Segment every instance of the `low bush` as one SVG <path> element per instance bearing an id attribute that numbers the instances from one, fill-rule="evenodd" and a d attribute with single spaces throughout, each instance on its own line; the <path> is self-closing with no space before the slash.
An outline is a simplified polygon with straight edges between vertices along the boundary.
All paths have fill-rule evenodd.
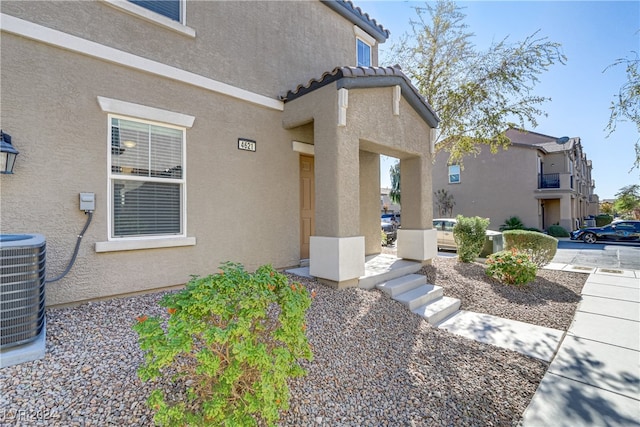
<path id="1" fill-rule="evenodd" d="M 558 225 L 553 225 L 548 227 L 547 232 L 550 236 L 555 237 L 570 237 L 570 235 L 568 231 L 563 227 Z"/>
<path id="2" fill-rule="evenodd" d="M 486 230 L 489 224 L 489 219 L 477 217 L 465 217 L 459 214 L 456 218 L 456 224 L 453 229 L 454 238 L 457 246 L 458 259 L 462 262 L 472 262 L 479 256 L 483 249 L 485 242 Z"/>
<path id="3" fill-rule="evenodd" d="M 513 216 L 505 220 L 505 221 L 504 225 L 503 223 L 499 228 L 500 231 L 512 230 L 517 229 L 523 229 L 524 225 L 520 218 L 517 216 Z"/>
<path id="4" fill-rule="evenodd" d="M 552 260 L 556 253 L 557 249 L 558 240 L 551 236 L 536 232 L 521 230 L 508 230 L 503 233 L 504 239 L 505 250 L 516 249 L 518 252 L 526 254 L 529 258 L 537 267 L 541 267 L 547 264 Z"/>
<path id="5" fill-rule="evenodd" d="M 595 217 L 596 227 L 601 227 L 609 224 L 613 221 L 613 217 L 611 215 L 605 214 L 600 214 Z"/>
<path id="6" fill-rule="evenodd" d="M 526 227 L 524 228 L 523 229 L 523 230 L 536 232 L 541 233 L 542 233 L 542 230 L 539 229 L 535 227 Z"/>
<path id="7" fill-rule="evenodd" d="M 488 256 L 486 263 L 487 267 L 485 271 L 487 275 L 492 277 L 503 283 L 515 285 L 523 285 L 531 282 L 535 280 L 537 272 L 537 267 L 529 258 L 527 254 L 519 252 L 515 249 L 498 252 Z"/>
<path id="8" fill-rule="evenodd" d="M 157 425 L 207 425 L 248 426 L 262 424 L 273 425 L 278 420 L 280 411 L 288 408 L 289 397 L 288 378 L 303 376 L 306 372 L 297 362 L 302 359 L 311 360 L 312 353 L 305 334 L 305 314 L 311 302 L 309 291 L 299 283 L 290 284 L 287 277 L 277 272 L 270 266 L 262 266 L 253 274 L 247 273 L 240 264 L 222 264 L 220 273 L 203 278 L 193 278 L 182 292 L 166 295 L 160 302 L 170 315 L 166 321 L 158 317 L 141 316 L 133 327 L 139 336 L 139 344 L 146 358 L 137 373 L 143 381 L 154 380 L 159 377 L 168 378 L 173 384 L 183 388 L 184 392 L 165 396 L 160 388 L 153 390 L 147 402 L 155 412 L 154 420 Z"/>

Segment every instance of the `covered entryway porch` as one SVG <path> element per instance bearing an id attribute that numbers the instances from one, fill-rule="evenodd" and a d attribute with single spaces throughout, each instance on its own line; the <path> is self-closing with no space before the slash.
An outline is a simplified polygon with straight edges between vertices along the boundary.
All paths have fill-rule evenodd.
<path id="1" fill-rule="evenodd" d="M 365 264 L 367 256 L 381 253 L 379 190 L 380 186 L 380 153 L 400 159 L 402 190 L 402 228 L 398 234 L 398 257 L 418 262 L 418 266 L 437 256 L 436 235 L 432 227 L 432 188 L 431 184 L 432 130 L 437 126 L 438 118 L 398 68 L 360 68 L 342 67 L 287 94 L 282 125 L 301 138 L 292 143 L 295 151 L 314 158 L 314 229 L 309 240 L 309 271 L 312 276 L 339 288 L 358 286 L 361 277 L 365 276 Z"/>

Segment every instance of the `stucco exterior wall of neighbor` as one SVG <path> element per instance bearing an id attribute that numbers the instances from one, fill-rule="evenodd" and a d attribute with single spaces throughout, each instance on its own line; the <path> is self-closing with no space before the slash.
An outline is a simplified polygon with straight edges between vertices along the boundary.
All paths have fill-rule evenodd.
<path id="1" fill-rule="evenodd" d="M 2 1 L 2 12 L 23 19 L 182 69 L 260 94 L 275 97 L 339 65 L 356 65 L 356 37 L 353 24 L 318 1 L 188 1 L 186 7 L 186 25 L 195 31 L 195 37 L 184 35 L 126 13 L 104 1 Z M 377 44 L 372 47 L 373 65 L 377 65 Z"/>
<path id="2" fill-rule="evenodd" d="M 51 305 L 186 283 L 190 274 L 205 275 L 216 271 L 219 263 L 229 260 L 244 263 L 250 270 L 267 261 L 282 268 L 299 262 L 298 154 L 291 150 L 291 133 L 283 129 L 279 112 L 171 81 L 3 33 L 2 38 L 2 128 L 13 136 L 13 142 L 20 152 L 14 175 L 2 177 L 1 232 L 6 233 L 41 233 L 46 236 L 48 277 L 53 277 L 65 267 L 86 217 L 79 209 L 78 193 L 95 191 L 97 203 L 93 221 L 84 238 L 75 266 L 64 280 L 47 285 L 47 302 Z M 102 111 L 97 100 L 98 96 L 106 97 L 195 116 L 194 126 L 186 131 L 187 236 L 196 238 L 196 246 L 98 253 L 94 249 L 95 243 L 107 241 L 107 193 L 108 114 Z M 238 137 L 257 140 L 256 153 L 237 150 Z"/>
<path id="3" fill-rule="evenodd" d="M 469 156 L 463 160 L 464 168 L 460 174 L 460 183 L 452 184 L 448 183 L 448 153 L 441 151 L 437 153 L 433 171 L 433 192 L 443 189 L 454 197 L 453 218 L 457 215 L 486 217 L 490 219 L 489 229 L 496 230 L 511 216 L 518 216 L 527 227 L 539 227 L 540 216 L 539 205 L 535 192 L 537 188 L 537 150 L 525 147 L 512 146 L 507 150 L 500 150 L 493 155 L 488 148 L 483 146 L 476 156 Z M 434 199 L 433 206 L 434 211 L 437 215 L 438 209 Z"/>

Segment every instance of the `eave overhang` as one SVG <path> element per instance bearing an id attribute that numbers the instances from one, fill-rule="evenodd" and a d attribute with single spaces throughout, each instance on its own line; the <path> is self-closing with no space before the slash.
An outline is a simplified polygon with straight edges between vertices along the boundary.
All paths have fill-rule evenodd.
<path id="1" fill-rule="evenodd" d="M 358 7 L 354 6 L 352 2 L 347 0 L 320 0 L 323 3 L 334 11 L 361 28 L 373 37 L 379 43 L 384 43 L 388 38 L 390 34 L 389 30 L 387 30 L 374 19 L 364 12 Z"/>
<path id="2" fill-rule="evenodd" d="M 295 90 L 291 90 L 281 99 L 286 103 L 301 97 L 315 90 L 336 82 L 336 89 L 361 89 L 399 86 L 403 97 L 431 128 L 436 128 L 440 120 L 436 113 L 402 72 L 400 68 L 396 67 L 338 67 L 330 72 L 326 72 L 318 79 L 312 79 L 305 85 L 299 85 Z"/>

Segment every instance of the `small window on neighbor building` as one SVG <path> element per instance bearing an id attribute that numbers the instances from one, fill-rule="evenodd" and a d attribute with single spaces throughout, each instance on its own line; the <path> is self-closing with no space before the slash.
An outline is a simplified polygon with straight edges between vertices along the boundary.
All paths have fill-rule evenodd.
<path id="1" fill-rule="evenodd" d="M 367 67 L 371 67 L 371 46 L 362 40 L 358 38 L 357 41 L 357 66 Z"/>
<path id="2" fill-rule="evenodd" d="M 451 183 L 459 183 L 460 181 L 460 166 L 458 165 L 452 165 L 448 166 L 448 177 L 449 175 L 448 182 Z"/>
<path id="3" fill-rule="evenodd" d="M 167 17 L 178 22 L 181 22 L 181 0 L 128 0 L 132 3 L 157 13 Z"/>

